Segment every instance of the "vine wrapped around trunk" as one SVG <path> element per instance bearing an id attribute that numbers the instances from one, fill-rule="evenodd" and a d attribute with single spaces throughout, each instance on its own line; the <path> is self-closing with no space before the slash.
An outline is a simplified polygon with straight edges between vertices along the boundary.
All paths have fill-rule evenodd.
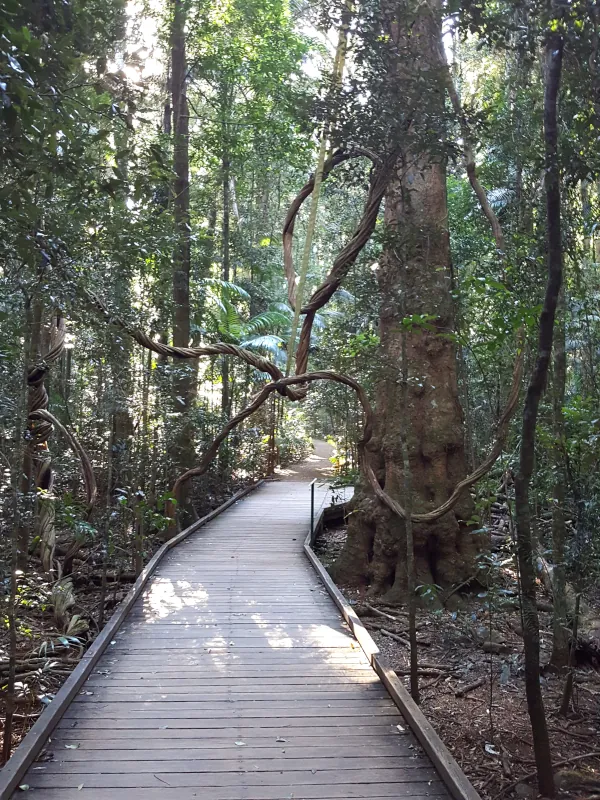
<path id="1" fill-rule="evenodd" d="M 52 570 L 56 538 L 54 521 L 55 517 L 54 498 L 52 494 L 54 479 L 48 442 L 53 430 L 53 424 L 39 412 L 47 411 L 49 399 L 45 383 L 46 377 L 52 363 L 59 359 L 64 351 L 66 331 L 64 318 L 59 312 L 53 320 L 50 332 L 50 342 L 49 347 L 43 358 L 28 371 L 27 382 L 29 389 L 29 424 L 28 429 L 29 445 L 33 461 L 37 466 L 35 480 L 37 509 L 36 514 L 35 531 L 40 541 L 40 556 L 43 568 L 47 573 Z"/>

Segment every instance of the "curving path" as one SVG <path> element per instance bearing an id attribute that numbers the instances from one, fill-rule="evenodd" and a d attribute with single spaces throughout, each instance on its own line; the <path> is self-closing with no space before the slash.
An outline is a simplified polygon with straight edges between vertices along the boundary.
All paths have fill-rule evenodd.
<path id="1" fill-rule="evenodd" d="M 46 760 L 35 763 L 22 782 L 30 788 L 13 796 L 52 800 L 332 800 L 336 798 L 448 798 L 447 792 L 428 758 L 422 754 L 396 708 L 305 557 L 302 546 L 309 524 L 309 492 L 305 482 L 268 482 L 184 541 L 165 557 L 81 691 L 71 703 L 47 746 Z M 319 503 L 325 501 L 326 490 L 319 488 Z"/>
<path id="2" fill-rule="evenodd" d="M 331 476 L 333 469 L 330 459 L 334 451 L 333 446 L 322 440 L 312 439 L 313 451 L 308 457 L 297 463 L 284 467 L 277 467 L 275 475 L 279 480 L 288 481 L 311 481 L 316 478 L 319 481 L 325 481 Z"/>

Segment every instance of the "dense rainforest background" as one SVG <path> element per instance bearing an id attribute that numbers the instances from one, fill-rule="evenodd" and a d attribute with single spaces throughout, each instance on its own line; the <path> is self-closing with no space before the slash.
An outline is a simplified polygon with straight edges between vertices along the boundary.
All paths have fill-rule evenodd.
<path id="1" fill-rule="evenodd" d="M 563 713 L 570 714 L 576 655 L 598 667 L 598 580 L 600 573 L 600 4 L 595 1 L 364 0 L 328 3 L 299 0 L 1 0 L 0 29 L 0 563 L 3 583 L 2 692 L 6 702 L 4 760 L 161 543 L 240 488 L 308 455 L 312 436 L 332 442 L 337 483 L 356 486 L 345 541 L 330 569 L 337 580 L 363 598 L 409 609 L 413 695 L 417 696 L 416 621 L 421 608 L 455 616 L 517 605 L 522 611 L 521 650 L 512 666 L 524 676 L 540 791 L 551 797 L 555 790 L 540 676 L 540 588 L 548 600 L 549 668 L 567 682 Z"/>

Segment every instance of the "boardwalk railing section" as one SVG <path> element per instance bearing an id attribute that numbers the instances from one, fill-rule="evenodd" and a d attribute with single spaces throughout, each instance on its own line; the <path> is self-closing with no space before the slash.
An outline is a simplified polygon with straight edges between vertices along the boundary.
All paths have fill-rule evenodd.
<path id="1" fill-rule="evenodd" d="M 481 800 L 481 798 L 439 736 L 412 698 L 398 677 L 381 654 L 378 647 L 351 606 L 335 584 L 312 548 L 323 523 L 325 509 L 321 508 L 316 521 L 311 520 L 311 527 L 304 543 L 304 551 L 345 619 L 375 671 L 380 678 L 417 739 L 431 760 L 455 800 Z"/>

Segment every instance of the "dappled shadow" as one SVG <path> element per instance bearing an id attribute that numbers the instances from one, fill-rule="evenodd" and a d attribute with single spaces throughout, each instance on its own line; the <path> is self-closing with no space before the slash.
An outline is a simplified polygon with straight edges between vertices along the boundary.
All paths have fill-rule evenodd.
<path id="1" fill-rule="evenodd" d="M 113 653 L 117 658 L 133 653 L 147 653 L 153 660 L 204 667 L 209 674 L 225 674 L 230 666 L 263 663 L 267 671 L 276 672 L 279 667 L 297 667 L 296 673 L 301 676 L 303 663 L 326 666 L 333 677 L 337 671 L 358 667 L 369 669 L 368 661 L 349 632 L 343 619 L 302 552 L 309 498 L 280 486 L 278 494 L 284 504 L 289 491 L 295 502 L 301 497 L 298 523 L 274 527 L 269 539 L 269 546 L 263 549 L 265 529 L 272 526 L 257 508 L 260 533 L 241 535 L 249 505 L 243 504 L 205 529 L 205 535 L 193 536 L 168 555 L 116 637 Z M 328 492 L 321 487 L 317 489 L 317 509 L 325 502 Z"/>

